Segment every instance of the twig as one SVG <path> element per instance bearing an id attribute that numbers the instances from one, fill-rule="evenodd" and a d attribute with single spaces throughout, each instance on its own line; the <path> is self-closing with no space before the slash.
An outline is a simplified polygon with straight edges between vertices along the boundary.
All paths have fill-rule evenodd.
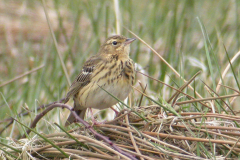
<path id="1" fill-rule="evenodd" d="M 4 132 L 4 130 L 5 130 L 13 123 L 14 119 L 13 117 L 9 117 L 11 118 L 7 118 L 1 121 L 0 120 L 0 124 L 5 122 L 10 121 L 0 132 L 0 136 L 2 133 L 2 132 Z M 41 109 L 45 108 L 53 104 L 57 103 L 61 103 L 65 101 L 65 98 L 63 98 L 58 101 L 52 102 L 46 105 L 42 105 L 40 106 L 36 109 L 37 111 Z M 26 112 L 22 112 L 17 115 L 20 117 L 25 116 L 29 114 L 29 111 L 28 111 Z M 30 111 L 30 112 L 34 112 L 32 111 Z"/>
<path id="2" fill-rule="evenodd" d="M 24 73 L 18 76 L 17 76 L 14 78 L 6 82 L 3 82 L 1 85 L 0 83 L 0 87 L 2 87 L 17 80 L 25 76 L 38 70 L 44 67 L 45 66 L 43 63 L 42 65 L 38 67 Z"/>
<path id="3" fill-rule="evenodd" d="M 145 76 L 158 82 L 176 91 L 188 97 L 188 98 L 195 99 L 195 98 L 177 89 L 163 82 L 148 75 L 138 71 L 137 72 Z M 209 108 L 210 110 L 211 108 L 205 104 L 201 102 L 198 102 L 204 106 Z"/>
<path id="4" fill-rule="evenodd" d="M 172 70 L 176 75 L 182 79 L 183 79 L 184 82 L 186 82 L 186 80 L 172 67 L 163 57 L 148 44 L 142 39 L 134 33 L 125 27 L 124 27 L 125 29 L 137 38 L 143 43 L 156 55 Z M 197 91 L 196 94 L 199 98 L 203 98 L 202 97 Z M 190 84 L 189 87 L 190 89 L 194 90 L 192 86 Z"/>
<path id="5" fill-rule="evenodd" d="M 105 124 L 111 124 L 117 121 L 123 117 L 131 112 L 131 110 L 130 110 L 125 113 L 121 115 L 120 115 L 121 112 L 122 114 L 122 112 L 127 110 L 125 109 L 123 109 L 118 115 L 119 115 L 121 116 L 119 116 L 110 121 L 105 122 Z"/>
<path id="6" fill-rule="evenodd" d="M 211 139 L 203 138 L 187 137 L 183 136 L 173 135 L 161 133 L 150 132 L 144 131 L 142 132 L 144 133 L 151 136 L 158 136 L 164 138 L 178 139 L 183 140 L 187 140 L 201 142 L 205 142 L 207 143 L 212 142 L 210 143 L 225 144 L 233 145 L 237 142 L 234 141 L 224 140 L 219 140 Z M 235 144 L 238 146 L 240 146 L 240 143 Z"/>
<path id="7" fill-rule="evenodd" d="M 240 136 L 234 145 L 233 145 L 227 154 L 226 154 L 225 158 L 226 160 L 228 156 L 233 150 L 238 143 L 240 139 Z"/>
<path id="8" fill-rule="evenodd" d="M 186 83 L 177 90 L 183 91 L 181 90 L 185 89 L 197 76 L 202 72 L 200 71 L 196 73 L 190 80 L 185 82 Z M 167 103 L 170 103 L 173 98 L 175 97 L 175 98 L 173 102 L 173 104 L 174 104 L 177 98 L 180 93 L 181 92 L 176 91 L 169 99 L 168 101 L 167 99 Z"/>
<path id="9" fill-rule="evenodd" d="M 79 159 L 83 159 L 82 155 L 83 156 L 88 156 L 84 158 L 91 157 L 95 158 L 94 157 L 101 159 L 106 159 L 110 160 L 114 158 L 113 157 L 100 154 L 96 153 L 94 153 L 86 151 L 82 151 L 74 149 L 64 149 L 66 148 L 62 149 L 62 150 L 70 155 L 69 157 Z M 60 152 L 58 151 L 57 150 L 53 148 L 48 148 L 50 149 L 47 149 L 41 152 L 41 153 L 54 154 L 52 155 L 58 157 L 62 155 L 58 153 Z"/>
<path id="10" fill-rule="evenodd" d="M 240 51 L 238 52 L 237 52 L 231 60 L 230 62 L 225 69 L 221 76 L 223 78 L 221 79 L 220 79 L 217 85 L 216 92 L 218 92 L 220 88 L 220 86 L 222 83 L 222 79 L 224 79 L 224 77 L 225 77 L 227 73 L 230 68 L 231 64 L 240 56 Z"/>
<path id="11" fill-rule="evenodd" d="M 224 84 L 219 84 L 219 85 L 230 89 L 238 93 L 239 95 L 240 93 L 238 90 L 237 90 L 229 86 L 223 85 Z"/>
<path id="12" fill-rule="evenodd" d="M 218 92 L 216 92 L 211 88 L 204 82 L 202 80 L 202 84 L 203 82 L 205 86 L 210 90 L 212 91 L 210 92 L 212 92 L 218 96 L 219 98 L 219 94 L 216 93 Z M 224 101 L 225 100 L 220 99 L 228 108 L 232 113 L 232 114 L 236 115 L 229 105 Z M 238 94 L 239 94 L 239 93 L 238 92 Z"/>
<path id="13" fill-rule="evenodd" d="M 0 136 L 13 122 L 13 119 L 5 126 L 4 127 L 0 132 Z"/>
<path id="14" fill-rule="evenodd" d="M 119 5 L 119 1 L 118 0 L 114 0 L 114 8 L 116 20 L 116 33 L 120 35 L 121 34 L 120 27 L 120 17 L 121 13 L 120 15 Z"/>
<path id="15" fill-rule="evenodd" d="M 65 101 L 65 98 L 63 98 L 58 101 L 52 102 L 48 104 L 39 106 L 36 110 L 38 111 L 39 110 L 43 108 L 45 108 L 53 104 L 57 103 L 61 103 Z M 9 118 L 7 118 L 1 121 L 0 122 L 1 123 L 8 122 L 6 121 L 11 121 L 14 119 L 11 117 Z M 19 116 L 22 117 L 20 116 L 25 116 L 29 114 L 29 111 L 28 112 L 22 112 L 17 115 Z M 34 112 L 32 111 L 30 111 L 30 112 Z"/>
<path id="16" fill-rule="evenodd" d="M 229 117 L 233 118 L 240 119 L 240 117 L 238 116 L 231 115 L 225 114 L 213 113 L 209 113 L 195 112 L 181 112 L 183 113 L 178 113 L 182 116 L 195 115 L 211 115 L 222 116 Z M 173 116 L 173 114 L 171 113 L 168 114 L 171 116 Z"/>
<path id="17" fill-rule="evenodd" d="M 61 55 L 59 51 L 58 46 L 55 35 L 54 34 L 53 29 L 51 25 L 47 10 L 45 2 L 45 0 L 42 0 L 44 11 L 47 21 L 51 34 L 51 35 L 53 39 L 56 50 L 58 54 L 59 59 L 61 63 L 62 68 L 64 72 L 66 78 L 69 85 L 71 85 L 71 82 L 69 76 L 68 76 L 66 67 L 63 61 L 62 55 Z"/>
<path id="18" fill-rule="evenodd" d="M 143 93 L 145 93 L 147 87 L 147 83 L 144 88 L 142 84 L 139 80 L 138 82 L 139 84 L 143 90 Z M 142 94 L 139 101 L 138 107 L 140 107 L 142 102 L 143 96 L 145 95 Z"/>
<path id="19" fill-rule="evenodd" d="M 216 97 L 212 97 L 199 99 L 190 100 L 176 103 L 176 105 L 179 105 L 191 103 L 205 101 L 214 100 L 218 99 L 229 98 L 233 97 L 240 96 L 240 94 L 233 94 L 229 95 Z"/>
<path id="20" fill-rule="evenodd" d="M 35 128 L 39 120 L 47 113 L 53 109 L 58 107 L 65 108 L 69 110 L 70 110 L 74 117 L 75 117 L 76 121 L 81 122 L 89 131 L 93 133 L 93 134 L 96 138 L 100 138 L 101 139 L 110 145 L 114 149 L 120 153 L 124 159 L 127 159 L 138 160 L 130 154 L 123 151 L 118 147 L 111 141 L 110 142 L 109 138 L 102 135 L 96 132 L 91 125 L 90 125 L 85 121 L 78 116 L 78 115 L 71 106 L 65 104 L 59 103 L 54 103 L 48 107 L 42 112 L 36 116 L 36 117 L 30 126 L 30 128 Z M 27 130 L 27 134 L 29 134 L 31 131 L 32 130 Z"/>
<path id="21" fill-rule="evenodd" d="M 191 130 L 197 131 L 201 131 L 210 134 L 208 133 L 222 137 L 224 137 L 230 139 L 234 141 L 237 141 L 237 139 L 233 137 L 223 134 L 224 131 L 222 131 L 219 133 L 216 131 L 212 131 L 205 129 L 201 129 L 194 127 L 189 126 Z M 178 128 L 182 128 L 186 129 L 187 128 L 183 125 L 171 125 L 172 126 L 170 127 Z M 166 126 L 170 126 L 170 125 L 168 125 Z"/>
<path id="22" fill-rule="evenodd" d="M 105 128 L 101 128 L 102 130 L 111 132 L 112 133 L 116 133 L 114 134 L 128 137 L 127 135 L 128 135 L 127 133 L 119 131 L 120 130 L 129 132 L 130 131 L 138 134 L 137 132 L 131 129 L 127 129 L 127 128 L 114 125 L 110 125 L 100 124 L 102 125 L 98 125 L 98 127 L 107 127 Z M 189 154 L 190 155 L 188 152 L 182 149 L 167 143 L 159 140 L 155 140 L 160 144 L 168 147 L 171 148 L 175 149 L 185 154 Z M 150 144 L 149 142 L 140 138 L 136 137 L 135 138 L 136 140 L 142 142 L 140 143 L 145 143 Z M 123 125 L 128 126 L 127 124 L 123 124 Z M 112 130 L 114 129 L 120 129 L 118 130 Z M 147 134 L 143 134 L 144 137 Z M 150 137 L 146 137 L 144 138 L 148 138 Z M 158 150 L 157 147 L 156 150 Z M 112 128 L 110 129 L 107 128 Z M 154 138 L 153 136 L 152 138 Z"/>
<path id="23" fill-rule="evenodd" d="M 131 131 L 128 132 L 132 143 L 136 152 L 140 155 L 140 159 L 143 160 L 144 160 L 142 157 L 142 155 L 140 151 L 139 152 L 139 148 L 138 148 L 134 139 Z M 128 115 L 125 115 L 125 120 L 128 125 L 129 125 L 129 122 Z M 127 126 L 128 129 L 131 129 L 129 128 L 131 127 Z"/>

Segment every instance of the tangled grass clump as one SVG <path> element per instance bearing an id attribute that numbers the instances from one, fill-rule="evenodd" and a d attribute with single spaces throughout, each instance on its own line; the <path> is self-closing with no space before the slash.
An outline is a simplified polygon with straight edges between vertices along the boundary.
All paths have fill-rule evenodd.
<path id="1" fill-rule="evenodd" d="M 43 137 L 35 136 L 30 139 L 20 139 L 17 141 L 13 141 L 2 149 L 1 156 L 2 159 L 12 159 L 9 157 L 14 157 L 19 159 L 44 158 L 49 159 L 53 158 L 58 159 L 70 157 L 74 159 L 86 159 L 90 158 L 103 159 L 172 159 L 176 158 L 183 159 L 212 159 L 214 156 L 217 160 L 229 157 L 233 158 L 238 156 L 240 143 L 238 143 L 239 138 L 235 138 L 240 135 L 240 129 L 235 126 L 240 120 L 238 116 L 205 112 L 207 113 L 191 112 L 193 113 L 183 112 L 177 116 L 171 113 L 166 112 L 158 105 L 147 106 L 135 107 L 130 110 L 128 109 L 122 111 L 114 120 L 101 124 L 97 124 L 90 128 L 82 126 L 74 130 L 66 131 L 58 125 L 64 131 L 58 133 L 43 135 Z M 95 131 L 111 141 L 107 142 L 103 139 L 99 139 L 89 128 L 96 130 Z M 226 157 L 222 157 L 223 153 L 225 153 Z M 118 149 L 113 148 L 114 144 Z M 132 158 L 127 156 L 132 154 Z M 13 148 L 9 148 L 10 144 Z M 127 155 L 123 153 L 129 153 Z"/>

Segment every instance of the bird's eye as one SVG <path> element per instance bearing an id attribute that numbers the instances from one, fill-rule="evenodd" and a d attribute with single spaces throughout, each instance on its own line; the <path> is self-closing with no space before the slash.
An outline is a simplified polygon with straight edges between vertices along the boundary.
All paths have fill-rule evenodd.
<path id="1" fill-rule="evenodd" d="M 113 45 L 117 45 L 117 42 L 115 41 L 112 42 Z"/>

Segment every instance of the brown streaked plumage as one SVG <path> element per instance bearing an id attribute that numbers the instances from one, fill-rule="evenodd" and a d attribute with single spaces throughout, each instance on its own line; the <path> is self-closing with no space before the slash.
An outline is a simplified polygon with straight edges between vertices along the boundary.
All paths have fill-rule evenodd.
<path id="1" fill-rule="evenodd" d="M 114 35 L 116 36 L 109 37 L 106 41 L 101 47 L 97 55 L 93 56 L 86 61 L 81 72 L 72 84 L 67 94 L 65 104 L 72 97 L 74 101 L 74 108 L 81 118 L 84 119 L 85 113 L 87 108 L 105 109 L 115 105 L 118 101 L 98 86 L 100 86 L 119 99 L 124 100 L 128 95 L 131 90 L 131 86 L 134 82 L 135 76 L 134 62 L 129 58 L 130 45 L 135 39 L 126 38 L 126 37 L 118 35 Z M 67 126 L 75 121 L 74 115 L 70 114 L 65 124 Z"/>

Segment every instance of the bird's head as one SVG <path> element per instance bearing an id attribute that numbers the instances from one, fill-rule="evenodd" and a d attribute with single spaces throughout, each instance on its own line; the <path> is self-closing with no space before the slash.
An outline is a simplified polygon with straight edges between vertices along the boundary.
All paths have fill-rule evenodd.
<path id="1" fill-rule="evenodd" d="M 119 35 L 116 35 L 109 37 L 101 47 L 99 53 L 100 54 L 125 54 L 129 55 L 130 49 L 130 44 L 136 39 L 132 38 L 127 38 L 123 36 Z"/>

